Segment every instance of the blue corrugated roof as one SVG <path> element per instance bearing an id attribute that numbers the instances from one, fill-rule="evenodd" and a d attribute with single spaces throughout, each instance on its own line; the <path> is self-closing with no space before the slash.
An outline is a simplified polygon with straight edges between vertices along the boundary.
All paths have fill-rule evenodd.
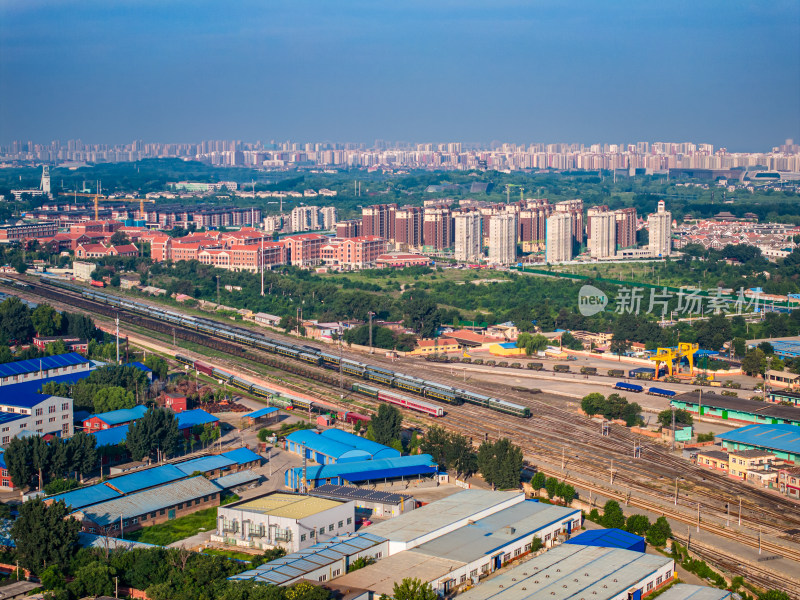
<path id="1" fill-rule="evenodd" d="M 256 418 L 279 412 L 278 409 L 274 407 L 265 407 L 244 415 L 243 417 Z"/>
<path id="2" fill-rule="evenodd" d="M 195 409 L 176 414 L 179 429 L 184 429 L 192 427 L 196 425 L 205 425 L 203 424 L 218 422 L 218 418 L 201 409 Z"/>
<path id="3" fill-rule="evenodd" d="M 215 455 L 211 456 L 206 456 L 193 459 L 174 465 L 187 475 L 197 472 L 206 473 L 206 472 L 224 468 L 235 464 L 232 460 L 220 455 Z"/>
<path id="4" fill-rule="evenodd" d="M 644 538 L 620 529 L 611 528 L 613 529 L 606 529 L 588 530 L 577 535 L 564 542 L 570 544 L 615 548 L 641 552 L 645 552 L 645 543 Z"/>
<path id="5" fill-rule="evenodd" d="M 152 372 L 152 370 L 141 362 L 135 361 L 136 362 L 132 362 L 124 364 L 123 366 L 133 367 L 138 369 L 146 373 L 148 372 Z"/>
<path id="6" fill-rule="evenodd" d="M 92 415 L 87 419 L 97 418 L 107 424 L 112 426 L 137 420 L 143 417 L 148 410 L 146 406 L 142 405 L 138 405 L 129 409 L 121 409 Z"/>
<path id="7" fill-rule="evenodd" d="M 23 415 L 19 414 L 2 412 L 0 410 L 0 425 L 4 425 L 10 422 L 29 417 L 27 415 Z M 6 403 L 5 399 L 0 401 L 1 402 Z M 43 399 L 48 397 L 46 396 L 42 396 Z"/>
<path id="8" fill-rule="evenodd" d="M 43 370 L 47 370 L 89 363 L 89 359 L 77 353 L 69 353 L 59 355 L 0 364 L 0 378 L 11 376 L 38 372 Z"/>
<path id="9" fill-rule="evenodd" d="M 763 448 L 796 454 L 800 454 L 800 426 L 784 424 L 757 424 L 743 427 L 714 436 L 721 441 L 740 443 Z"/>
<path id="10" fill-rule="evenodd" d="M 6 469 L 7 467 L 5 460 L 4 455 L 5 450 L 1 448 L 0 449 L 0 469 Z"/>
<path id="11" fill-rule="evenodd" d="M 255 461 L 261 461 L 261 456 L 249 449 L 243 447 L 222 453 L 221 455 L 233 461 L 237 464 L 246 464 Z"/>
<path id="12" fill-rule="evenodd" d="M 388 458 L 401 456 L 401 452 L 389 447 L 367 439 L 357 435 L 349 433 L 339 429 L 329 429 L 322 432 L 321 435 L 340 443 L 368 452 L 375 458 Z"/>
<path id="13" fill-rule="evenodd" d="M 390 478 L 408 475 L 429 473 L 436 472 L 435 462 L 429 454 L 416 455 L 348 463 L 342 463 L 312 467 L 307 467 L 307 480 L 317 480 L 342 477 L 349 481 L 363 481 L 371 479 Z M 302 467 L 291 470 L 296 472 L 298 477 L 302 477 Z"/>
<path id="14" fill-rule="evenodd" d="M 499 343 L 498 345 L 503 348 L 506 349 L 512 349 L 517 348 L 516 343 L 512 342 L 506 342 L 504 343 Z"/>
<path id="15" fill-rule="evenodd" d="M 343 458 L 357 460 L 368 460 L 372 456 L 367 452 L 356 448 L 317 434 L 310 430 L 301 430 L 291 433 L 286 437 L 287 441 L 296 444 L 304 445 L 307 450 L 338 460 Z"/>
<path id="16" fill-rule="evenodd" d="M 9 389 L 17 386 L 2 386 L 1 390 L 3 394 L 2 398 L 0 402 L 4 405 L 21 408 L 26 408 L 31 409 L 53 396 L 46 394 L 40 394 L 35 391 L 26 391 Z"/>
<path id="17" fill-rule="evenodd" d="M 221 488 L 227 489 L 255 481 L 260 479 L 260 475 L 251 470 L 247 469 L 239 472 L 228 474 L 212 480 L 212 482 Z"/>
<path id="18" fill-rule="evenodd" d="M 16 394 L 23 393 L 37 393 L 45 384 L 50 382 L 61 383 L 73 383 L 89 376 L 94 371 L 83 371 L 69 374 L 17 383 L 13 383 L 2 386 L 3 392 Z"/>
<path id="19" fill-rule="evenodd" d="M 129 494 L 141 490 L 157 486 L 180 479 L 185 478 L 186 474 L 175 466 L 168 464 L 113 478 L 105 483 L 125 494 Z"/>
<path id="20" fill-rule="evenodd" d="M 114 498 L 121 497 L 121 494 L 104 484 L 94 485 L 51 496 L 46 499 L 55 501 L 62 500 L 74 509 L 79 509 L 94 504 L 106 501 Z"/>
<path id="21" fill-rule="evenodd" d="M 125 425 L 97 431 L 91 434 L 96 438 L 96 447 L 115 445 L 117 445 L 125 441 L 129 428 L 129 424 L 125 424 Z"/>

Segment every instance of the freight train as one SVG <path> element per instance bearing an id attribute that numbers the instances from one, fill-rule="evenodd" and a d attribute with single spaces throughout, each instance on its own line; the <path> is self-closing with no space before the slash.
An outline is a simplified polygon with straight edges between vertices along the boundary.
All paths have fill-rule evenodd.
<path id="1" fill-rule="evenodd" d="M 297 344 L 269 337 L 249 329 L 228 325 L 214 320 L 182 314 L 169 309 L 143 303 L 95 290 L 88 290 L 76 285 L 50 279 L 42 279 L 50 285 L 66 288 L 88 299 L 153 319 L 159 320 L 203 333 L 318 366 L 339 370 L 348 375 L 415 393 L 427 398 L 455 405 L 469 403 L 521 418 L 531 417 L 530 408 L 510 402 L 408 375 L 377 366 L 334 355 L 313 346 Z"/>
<path id="2" fill-rule="evenodd" d="M 636 393 L 640 393 L 645 390 L 644 386 L 638 384 L 634 384 L 623 382 L 618 382 L 614 385 L 614 389 Z M 676 396 L 676 392 L 673 391 L 655 387 L 649 387 L 646 392 L 649 395 L 659 396 L 668 398 L 672 398 Z"/>

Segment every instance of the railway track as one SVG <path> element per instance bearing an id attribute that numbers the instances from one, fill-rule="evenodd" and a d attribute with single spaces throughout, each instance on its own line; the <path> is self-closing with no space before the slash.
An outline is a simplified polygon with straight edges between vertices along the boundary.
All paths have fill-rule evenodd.
<path id="1" fill-rule="evenodd" d="M 534 417 L 526 420 L 495 413 L 488 420 L 485 410 L 469 405 L 447 407 L 448 414 L 440 419 L 444 425 L 470 435 L 477 444 L 486 436 L 490 438 L 508 437 L 522 448 L 527 456 L 544 458 L 556 464 L 564 458 L 569 460 L 571 474 L 594 476 L 608 470 L 613 459 L 616 481 L 643 495 L 661 500 L 670 499 L 669 485 L 676 476 L 685 480 L 683 488 L 702 498 L 701 505 L 704 514 L 724 518 L 725 495 L 731 500 L 742 496 L 742 509 L 747 521 L 761 526 L 766 532 L 782 536 L 787 528 L 800 528 L 800 516 L 795 503 L 753 488 L 745 487 L 679 459 L 645 441 L 642 458 L 632 459 L 634 442 L 643 441 L 622 427 L 612 426 L 612 436 L 600 436 L 598 424 L 563 407 L 563 399 L 551 394 L 527 395 L 523 397 L 508 386 L 473 381 L 463 382 L 458 378 L 425 365 L 411 363 L 403 368 L 408 374 L 434 378 L 469 390 L 511 400 L 531 407 Z M 325 368 L 296 363 L 228 341 L 199 334 L 191 330 L 113 308 L 62 290 L 31 283 L 28 292 L 94 313 L 112 317 L 119 314 L 121 320 L 241 357 L 337 388 L 340 377 Z M 371 355 L 369 361 L 392 368 L 393 362 L 379 355 Z M 679 496 L 678 506 L 689 508 L 698 504 Z M 591 482 L 573 476 L 575 483 L 585 489 Z"/>

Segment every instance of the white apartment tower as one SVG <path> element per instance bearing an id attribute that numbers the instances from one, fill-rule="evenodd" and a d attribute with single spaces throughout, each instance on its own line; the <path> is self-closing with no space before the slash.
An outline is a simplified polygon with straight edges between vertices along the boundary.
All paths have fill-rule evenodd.
<path id="1" fill-rule="evenodd" d="M 590 209 L 588 214 L 589 230 L 589 248 L 591 257 L 601 259 L 615 257 L 616 249 L 616 214 L 612 212 Z"/>
<path id="2" fill-rule="evenodd" d="M 490 263 L 507 265 L 516 261 L 516 231 L 517 227 L 516 218 L 516 214 L 507 212 L 494 215 L 490 218 L 489 253 L 488 259 Z"/>
<path id="3" fill-rule="evenodd" d="M 52 195 L 51 194 L 51 181 L 50 177 L 49 166 L 43 165 L 42 169 L 41 186 L 41 191 L 48 196 Z"/>
<path id="4" fill-rule="evenodd" d="M 658 202 L 658 212 L 648 215 L 649 244 L 649 248 L 651 256 L 656 257 L 666 257 L 671 255 L 671 225 L 672 219 L 671 212 L 666 211 L 664 200 Z"/>
<path id="5" fill-rule="evenodd" d="M 568 212 L 555 212 L 546 220 L 546 262 L 552 264 L 571 260 L 572 256 L 572 215 Z"/>
<path id="6" fill-rule="evenodd" d="M 293 232 L 301 232 L 319 229 L 319 207 L 315 206 L 298 206 L 291 211 L 291 224 Z"/>
<path id="7" fill-rule="evenodd" d="M 328 230 L 334 229 L 338 221 L 336 208 L 332 206 L 328 206 L 320 209 L 319 212 L 319 224 L 323 229 Z"/>
<path id="8" fill-rule="evenodd" d="M 477 212 L 465 212 L 454 214 L 455 230 L 455 251 L 454 256 L 457 261 L 462 262 L 476 261 L 480 259 L 482 247 L 481 240 L 481 215 Z"/>

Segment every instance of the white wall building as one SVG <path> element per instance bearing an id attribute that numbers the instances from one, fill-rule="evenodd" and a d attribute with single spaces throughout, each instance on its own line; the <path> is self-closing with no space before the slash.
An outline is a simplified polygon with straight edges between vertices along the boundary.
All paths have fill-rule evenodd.
<path id="1" fill-rule="evenodd" d="M 566 212 L 556 212 L 546 219 L 546 262 L 552 264 L 572 260 L 572 219 L 570 213 Z"/>
<path id="2" fill-rule="evenodd" d="M 64 437 L 70 437 L 73 433 L 73 399 L 45 394 L 23 393 L 18 395 L 9 393 L 6 397 L 0 399 L 0 445 L 7 446 L 13 438 L 25 432 L 29 432 L 37 434 L 52 434 Z"/>
<path id="3" fill-rule="evenodd" d="M 490 263 L 506 265 L 516 261 L 516 231 L 517 227 L 516 214 L 507 212 L 494 215 L 490 218 L 490 227 L 488 259 Z"/>
<path id="4" fill-rule="evenodd" d="M 327 230 L 334 229 L 338 221 L 337 210 L 334 206 L 328 206 L 320 209 L 318 219 L 319 220 L 318 224 L 322 229 Z"/>
<path id="5" fill-rule="evenodd" d="M 478 261 L 482 257 L 481 232 L 481 215 L 477 212 L 466 212 L 454 214 L 455 234 L 455 244 L 454 257 L 457 261 L 464 262 Z"/>
<path id="6" fill-rule="evenodd" d="M 319 207 L 315 206 L 298 206 L 293 209 L 291 213 L 291 222 L 292 232 L 299 232 L 317 230 L 320 228 Z"/>
<path id="7" fill-rule="evenodd" d="M 295 552 L 320 542 L 328 541 L 337 536 L 353 533 L 355 529 L 355 511 L 354 502 L 344 502 L 292 493 L 276 492 L 259 497 L 219 507 L 218 511 L 216 535 L 211 540 L 239 546 L 263 549 L 282 546 L 288 552 Z"/>
<path id="8" fill-rule="evenodd" d="M 602 212 L 589 215 L 589 219 L 590 232 L 589 230 L 590 257 L 601 259 L 614 257 L 616 250 L 616 214 L 612 212 Z"/>
<path id="9" fill-rule="evenodd" d="M 672 219 L 671 212 L 666 211 L 664 200 L 658 202 L 658 212 L 648 215 L 649 247 L 651 256 L 656 257 L 666 257 L 670 255 L 672 243 L 671 236 L 671 225 Z"/>
<path id="10" fill-rule="evenodd" d="M 78 261 L 73 261 L 72 268 L 73 276 L 79 280 L 88 281 L 91 279 L 91 274 L 98 266 L 94 263 Z"/>

